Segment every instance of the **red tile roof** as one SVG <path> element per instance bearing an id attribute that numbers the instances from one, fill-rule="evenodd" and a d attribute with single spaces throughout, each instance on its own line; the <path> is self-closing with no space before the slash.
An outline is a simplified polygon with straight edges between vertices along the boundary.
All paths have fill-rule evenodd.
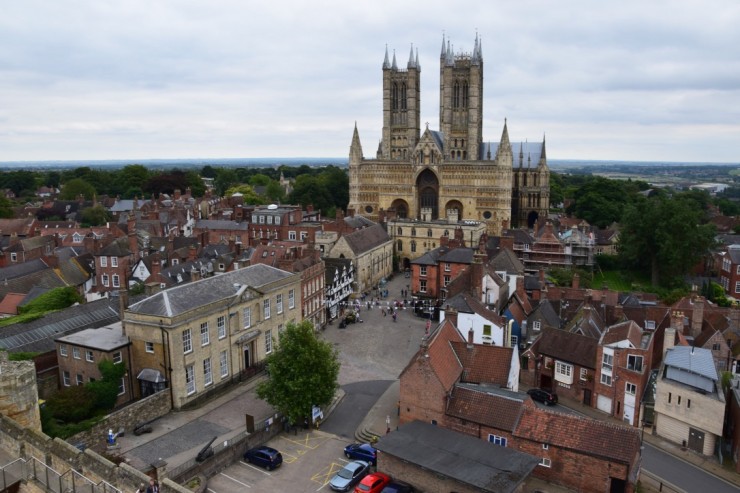
<path id="1" fill-rule="evenodd" d="M 446 414 L 469 421 L 509 432 L 513 432 L 523 411 L 523 394 L 519 394 L 519 399 L 487 392 L 484 388 L 476 389 L 457 385 L 454 389 L 448 403 Z"/>
<path id="2" fill-rule="evenodd" d="M 512 348 L 497 346 L 476 344 L 470 345 L 465 341 L 451 342 L 452 348 L 463 368 L 461 381 L 475 383 L 489 383 L 506 387 L 510 370 L 513 352 Z"/>

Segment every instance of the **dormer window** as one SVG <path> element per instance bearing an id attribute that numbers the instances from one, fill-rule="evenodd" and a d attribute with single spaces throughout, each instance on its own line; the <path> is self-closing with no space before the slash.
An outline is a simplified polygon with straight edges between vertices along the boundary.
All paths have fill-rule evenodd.
<path id="1" fill-rule="evenodd" d="M 82 243 L 83 239 L 83 237 L 82 235 L 78 233 L 74 233 L 72 237 L 72 238 L 73 243 Z"/>
<path id="2" fill-rule="evenodd" d="M 645 329 L 650 330 L 654 330 L 655 328 L 655 321 L 653 320 L 646 320 L 645 323 Z"/>

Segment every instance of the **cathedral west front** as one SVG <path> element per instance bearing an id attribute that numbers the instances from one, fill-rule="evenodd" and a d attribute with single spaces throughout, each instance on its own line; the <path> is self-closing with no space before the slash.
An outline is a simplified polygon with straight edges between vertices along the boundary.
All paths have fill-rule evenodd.
<path id="1" fill-rule="evenodd" d="M 375 221 L 383 217 L 432 221 L 454 217 L 461 221 L 484 221 L 489 235 L 499 235 L 502 230 L 514 227 L 532 227 L 539 216 L 547 216 L 549 205 L 549 170 L 547 165 L 544 138 L 541 143 L 510 143 L 506 121 L 499 142 L 484 142 L 482 132 L 483 110 L 483 61 L 481 41 L 476 37 L 472 52 L 453 53 L 449 41 L 443 37 L 440 63 L 439 130 L 431 130 L 427 123 L 422 134 L 420 118 L 420 63 L 412 48 L 406 68 L 399 68 L 395 54 L 389 59 L 387 47 L 383 64 L 383 121 L 382 136 L 375 159 L 364 159 L 358 130 L 355 126 L 349 155 L 350 209 Z"/>

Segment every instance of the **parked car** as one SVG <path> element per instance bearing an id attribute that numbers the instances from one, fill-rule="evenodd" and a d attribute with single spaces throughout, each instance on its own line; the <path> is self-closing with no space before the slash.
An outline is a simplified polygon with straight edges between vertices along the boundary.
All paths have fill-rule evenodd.
<path id="1" fill-rule="evenodd" d="M 390 483 L 391 479 L 389 476 L 381 472 L 377 472 L 366 475 L 360 482 L 355 489 L 355 493 L 380 493 L 385 486 Z"/>
<path id="2" fill-rule="evenodd" d="M 365 443 L 353 443 L 355 444 L 350 444 L 345 447 L 344 452 L 345 456 L 349 459 L 366 461 L 375 466 L 377 462 L 377 450 L 369 444 Z"/>
<path id="3" fill-rule="evenodd" d="M 414 488 L 409 484 L 399 480 L 394 480 L 387 484 L 380 493 L 414 493 Z"/>
<path id="4" fill-rule="evenodd" d="M 343 492 L 349 491 L 369 472 L 370 464 L 364 461 L 353 461 L 344 466 L 329 482 L 329 485 L 332 490 Z"/>
<path id="5" fill-rule="evenodd" d="M 265 446 L 260 446 L 248 450 L 244 455 L 245 462 L 252 463 L 270 470 L 280 466 L 283 462 L 283 458 L 280 452 L 273 448 Z"/>
<path id="6" fill-rule="evenodd" d="M 553 405 L 557 404 L 558 400 L 557 394 L 538 388 L 534 388 L 527 391 L 528 395 L 534 400 L 544 403 L 547 405 Z"/>

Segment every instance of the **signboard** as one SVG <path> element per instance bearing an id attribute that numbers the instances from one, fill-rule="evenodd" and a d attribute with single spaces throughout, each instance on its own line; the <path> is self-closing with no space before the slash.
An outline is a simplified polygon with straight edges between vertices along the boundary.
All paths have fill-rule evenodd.
<path id="1" fill-rule="evenodd" d="M 316 422 L 318 420 L 322 420 L 323 418 L 323 413 L 320 407 L 316 406 L 312 406 L 312 422 Z"/>

